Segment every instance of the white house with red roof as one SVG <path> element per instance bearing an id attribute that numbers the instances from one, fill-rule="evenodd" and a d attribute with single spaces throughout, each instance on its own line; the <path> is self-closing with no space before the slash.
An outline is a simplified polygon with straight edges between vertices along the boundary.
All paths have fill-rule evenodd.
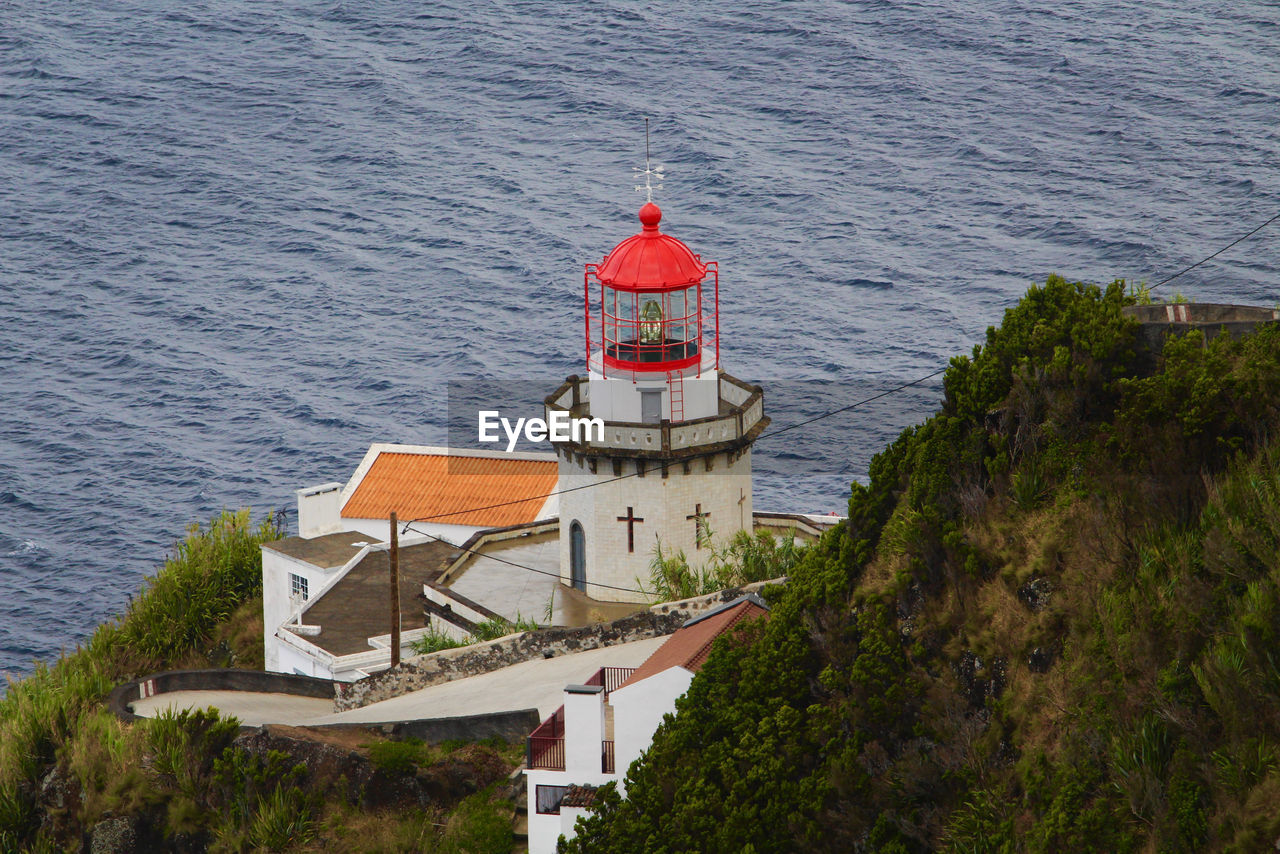
<path id="1" fill-rule="evenodd" d="M 359 531 L 380 542 L 388 538 L 390 512 L 396 512 L 401 524 L 412 523 L 414 531 L 461 544 L 480 530 L 528 523 L 557 517 L 557 457 L 552 453 L 518 453 L 393 444 L 373 444 L 346 484 L 330 483 L 297 491 L 299 537 L 310 538 L 345 530 Z"/>
<path id="2" fill-rule="evenodd" d="M 429 584 L 453 569 L 460 597 L 497 587 L 480 567 L 462 584 L 459 564 L 473 564 L 480 556 L 470 554 L 476 541 L 495 539 L 494 531 L 537 531 L 556 522 L 557 461 L 553 454 L 508 453 L 375 443 L 347 482 L 298 490 L 299 535 L 263 545 L 264 656 L 267 670 L 344 680 L 357 679 L 390 664 L 389 572 L 387 557 L 391 513 L 396 511 L 400 527 L 409 526 L 401 550 L 402 656 L 412 656 L 410 644 L 430 626 L 420 599 Z M 555 579 L 549 578 L 530 592 L 526 583 L 513 608 L 541 616 Z M 503 615 L 464 599 L 447 603 L 479 621 Z"/>
<path id="3" fill-rule="evenodd" d="M 566 685 L 563 704 L 528 737 L 526 768 L 529 854 L 554 854 L 559 836 L 573 837 L 575 820 L 590 809 L 590 792 L 606 782 L 615 782 L 625 797 L 624 779 L 627 769 L 650 745 L 652 737 L 666 715 L 674 713 L 676 700 L 683 695 L 707 658 L 715 640 L 746 622 L 768 614 L 768 606 L 757 597 L 749 594 L 689 620 L 635 670 L 605 667 L 581 685 Z"/>

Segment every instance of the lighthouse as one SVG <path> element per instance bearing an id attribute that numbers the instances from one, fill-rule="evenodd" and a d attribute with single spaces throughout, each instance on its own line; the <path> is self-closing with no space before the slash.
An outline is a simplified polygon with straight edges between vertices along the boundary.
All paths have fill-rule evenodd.
<path id="1" fill-rule="evenodd" d="M 573 375 L 545 400 L 547 417 L 598 418 L 604 422 L 603 436 L 591 431 L 558 445 L 561 581 L 599 601 L 644 601 L 637 589 L 648 582 L 657 545 L 668 555 L 682 550 L 693 568 L 704 564 L 712 544 L 752 528 L 751 445 L 766 427 L 762 389 L 730 376 L 720 368 L 719 281 L 717 263 L 703 260 L 682 241 L 661 231 L 662 212 L 651 198 L 639 209 L 640 231 L 617 244 L 598 264 L 585 264 L 583 286 L 583 324 L 585 340 L 585 376 Z"/>

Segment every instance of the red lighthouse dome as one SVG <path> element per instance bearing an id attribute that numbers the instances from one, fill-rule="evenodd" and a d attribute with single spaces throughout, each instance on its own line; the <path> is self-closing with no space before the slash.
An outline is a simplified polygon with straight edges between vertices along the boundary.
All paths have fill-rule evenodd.
<path id="1" fill-rule="evenodd" d="M 597 265 L 587 264 L 584 280 L 588 368 L 597 372 L 664 373 L 717 366 L 718 345 L 711 354 L 704 351 L 704 301 L 703 284 L 709 272 L 713 277 L 718 315 L 718 273 L 714 262 L 705 262 L 678 238 L 660 232 L 661 210 L 649 201 L 638 211 L 642 231 L 622 241 Z M 710 363 L 704 366 L 704 357 L 710 357 Z"/>
<path id="2" fill-rule="evenodd" d="M 681 240 L 658 231 L 662 213 L 658 206 L 649 201 L 639 210 L 642 232 L 622 241 L 605 258 L 596 271 L 597 278 L 606 285 L 637 290 L 660 290 L 694 284 L 701 281 L 707 273 L 707 266 Z"/>

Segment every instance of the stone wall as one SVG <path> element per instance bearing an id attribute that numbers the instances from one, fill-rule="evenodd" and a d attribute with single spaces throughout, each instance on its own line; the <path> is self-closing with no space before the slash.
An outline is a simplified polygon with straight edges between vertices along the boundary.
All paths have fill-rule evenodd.
<path id="1" fill-rule="evenodd" d="M 380 672 L 355 682 L 335 684 L 335 710 L 340 711 L 358 708 L 438 684 L 488 672 L 526 661 L 554 657 L 671 634 L 689 619 L 721 604 L 780 580 L 752 584 L 678 602 L 662 603 L 642 612 L 612 622 L 572 628 L 549 628 L 409 659 L 395 668 Z"/>

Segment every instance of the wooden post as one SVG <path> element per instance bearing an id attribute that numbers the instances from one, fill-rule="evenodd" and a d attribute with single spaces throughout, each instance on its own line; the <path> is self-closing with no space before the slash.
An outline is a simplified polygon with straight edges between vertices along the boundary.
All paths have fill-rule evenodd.
<path id="1" fill-rule="evenodd" d="M 401 643 L 400 618 L 399 561 L 398 548 L 398 525 L 397 514 L 393 511 L 390 515 L 390 530 L 389 553 L 391 595 L 391 626 L 390 635 L 391 655 L 390 664 L 393 668 L 400 663 L 400 647 Z"/>

